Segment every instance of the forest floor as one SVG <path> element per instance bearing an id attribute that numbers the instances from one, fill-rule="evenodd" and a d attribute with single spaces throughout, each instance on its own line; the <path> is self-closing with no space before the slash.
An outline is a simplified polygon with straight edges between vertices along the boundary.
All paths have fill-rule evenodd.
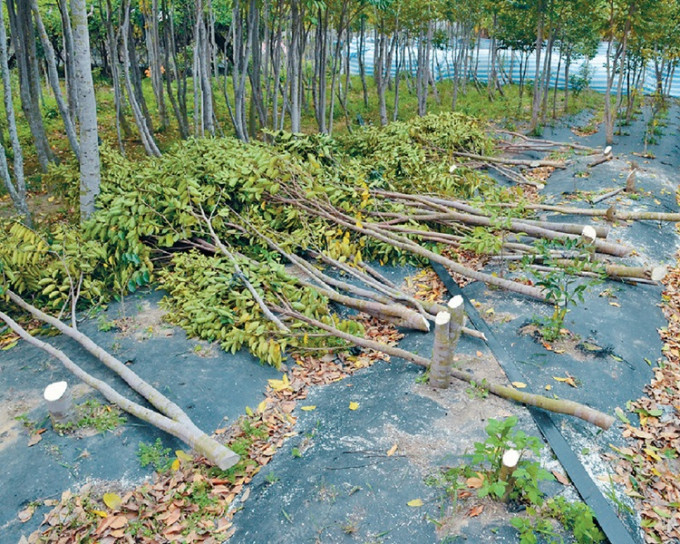
<path id="1" fill-rule="evenodd" d="M 458 465 L 484 435 L 487 420 L 517 415 L 520 428 L 535 436 L 541 436 L 529 410 L 495 397 L 482 398 L 467 383 L 436 391 L 421 380 L 423 370 L 406 362 L 370 354 L 290 363 L 285 376 L 245 353 L 227 354 L 212 346 L 186 338 L 182 331 L 163 324 L 157 305 L 160 295 L 155 292 L 129 297 L 81 325 L 81 330 L 131 365 L 141 375 L 179 403 L 200 427 L 222 436 L 243 415 L 232 438 L 247 439 L 252 463 L 241 473 L 222 478 L 189 464 L 172 452 L 184 446 L 155 429 L 132 419 L 108 432 L 54 433 L 41 402 L 41 390 L 52 381 L 69 378 L 59 365 L 34 348 L 4 338 L 0 358 L 0 415 L 0 451 L 0 542 L 16 542 L 36 531 L 46 532 L 52 542 L 75 537 L 79 527 L 90 527 L 99 542 L 115 542 L 119 535 L 131 535 L 132 541 L 186 540 L 210 528 L 212 542 L 264 543 L 343 542 L 517 542 L 517 532 L 508 523 L 515 514 L 487 499 L 478 499 L 473 489 L 453 503 L 443 491 L 424 482 L 442 466 Z M 576 340 L 569 347 L 545 344 L 522 332 L 535 315 L 546 315 L 551 308 L 475 283 L 464 286 L 463 293 L 479 311 L 506 353 L 493 353 L 482 340 L 463 337 L 458 348 L 461 366 L 490 381 L 506 381 L 499 361 L 512 360 L 528 390 L 578 400 L 611 414 L 618 407 L 621 420 L 605 433 L 563 416 L 549 416 L 638 543 L 643 541 L 640 514 L 659 523 L 671 539 L 676 511 L 661 503 L 639 508 L 631 498 L 627 468 L 613 447 L 634 453 L 643 446 L 626 436 L 641 414 L 647 429 L 659 422 L 675 425 L 677 408 L 657 396 L 646 412 L 629 412 L 663 364 L 664 345 L 658 331 L 669 324 L 661 308 L 663 287 L 606 282 L 588 289 L 584 303 L 572 308 L 565 326 Z M 622 209 L 676 211 L 679 111 L 674 105 L 649 150 L 656 158 L 640 157 L 648 121 L 643 114 L 617 138 L 613 160 L 588 169 L 589 157 L 574 155 L 565 170 L 554 171 L 543 192 L 551 202 L 588 207 L 587 198 L 623 185 L 633 159 L 638 162 L 638 197 L 619 195 L 606 202 Z M 631 263 L 676 265 L 674 256 L 680 244 L 674 223 L 615 223 L 609 237 L 637 249 Z M 432 272 L 403 267 L 382 269 L 394 282 L 408 282 L 420 296 L 447 298 L 443 285 Z M 583 113 L 544 132 L 551 139 L 603 145 L 603 134 L 582 135 L 591 114 Z M 110 493 L 149 511 L 152 523 L 128 528 L 124 515 L 106 514 L 101 494 Z M 578 497 L 563 468 L 545 447 L 540 461 L 559 478 L 544 487 L 546 494 Z M 138 454 L 140 441 L 147 456 L 176 463 L 174 469 L 152 482 L 152 466 L 141 468 Z M 400 340 L 401 347 L 426 356 L 431 352 L 432 334 L 407 333 Z M 90 358 L 66 338 L 52 340 L 92 373 L 102 375 Z M 205 526 L 178 512 L 188 504 L 214 510 L 214 526 Z M 373 323 L 367 330 L 376 337 L 395 342 L 401 334 Z M 666 311 L 680 312 L 677 298 L 668 297 Z M 78 403 L 92 394 L 74 387 Z M 159 436 L 170 454 L 152 446 Z"/>

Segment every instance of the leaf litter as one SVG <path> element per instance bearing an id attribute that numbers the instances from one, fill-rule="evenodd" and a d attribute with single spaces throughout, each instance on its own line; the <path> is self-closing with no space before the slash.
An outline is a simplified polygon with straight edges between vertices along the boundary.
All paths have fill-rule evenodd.
<path id="1" fill-rule="evenodd" d="M 627 495 L 636 501 L 646 542 L 650 543 L 678 541 L 680 535 L 680 426 L 680 262 L 667 275 L 663 281 L 665 285 L 663 310 L 668 322 L 668 327 L 658 330 L 664 344 L 662 350 L 665 357 L 654 370 L 654 377 L 645 390 L 646 395 L 629 405 L 629 410 L 639 415 L 640 427 L 633 427 L 627 419 L 623 433 L 628 445 L 620 448 L 612 447 L 619 462 L 612 480 L 625 488 Z"/>
<path id="2" fill-rule="evenodd" d="M 297 418 L 293 414 L 298 401 L 305 400 L 309 386 L 329 384 L 343 379 L 379 360 L 389 360 L 389 355 L 365 349 L 358 355 L 342 354 L 320 357 L 307 356 L 298 358 L 280 380 L 269 380 L 264 399 L 254 411 L 248 407 L 245 415 L 230 427 L 217 429 L 213 436 L 227 444 L 241 455 L 241 461 L 229 471 L 222 471 L 211 465 L 205 458 L 178 452 L 170 472 L 155 473 L 154 480 L 120 494 L 105 490 L 93 491 L 88 483 L 76 494 L 66 491 L 58 502 L 44 503 L 55 508 L 46 514 L 40 528 L 26 539 L 27 544 L 66 544 L 77 542 L 154 544 L 158 542 L 176 542 L 211 544 L 226 541 L 235 530 L 231 520 L 239 505 L 245 502 L 250 490 L 245 487 L 270 460 L 286 439 L 295 435 L 294 426 Z M 394 346 L 402 336 L 395 327 L 365 315 L 359 315 L 368 338 Z M 35 511 L 26 509 L 18 514 L 22 521 L 30 519 Z M 317 407 L 300 406 L 305 412 Z M 358 408 L 358 403 L 351 403 L 350 410 Z"/>

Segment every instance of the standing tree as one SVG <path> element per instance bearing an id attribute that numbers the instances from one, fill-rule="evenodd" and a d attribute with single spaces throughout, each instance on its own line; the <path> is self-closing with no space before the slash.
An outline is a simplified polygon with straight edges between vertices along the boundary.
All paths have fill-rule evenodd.
<path id="1" fill-rule="evenodd" d="M 64 100 L 59 80 L 55 55 L 54 50 L 50 41 L 39 11 L 37 0 L 29 0 L 32 9 L 41 43 L 42 44 L 48 71 L 48 80 L 54 94 L 61 117 L 63 121 L 66 134 L 73 152 L 78 160 L 80 160 L 80 153 L 79 144 L 77 139 L 75 126 L 67 105 Z"/>
<path id="2" fill-rule="evenodd" d="M 24 217 L 24 224 L 31 226 L 31 218 L 27 203 L 23 163 L 23 155 L 17 132 L 8 62 L 7 45 L 7 39 L 5 27 L 3 10 L 0 5 L 0 70 L 2 77 L 4 104 L 6 116 L 13 153 L 15 184 L 11 179 L 4 147 L 0 143 L 0 174 L 17 211 Z"/>
<path id="3" fill-rule="evenodd" d="M 49 145 L 41 113 L 40 102 L 40 84 L 35 34 L 29 2 L 25 0 L 7 0 L 7 4 L 13 45 L 18 69 L 20 94 L 23 113 L 27 120 L 35 146 L 37 158 L 42 170 L 46 172 L 50 161 L 54 161 L 54 155 Z"/>
<path id="4" fill-rule="evenodd" d="M 78 115 L 80 122 L 80 212 L 81 220 L 88 218 L 95 210 L 95 200 L 100 191 L 100 162 L 97 119 L 97 107 L 91 69 L 91 58 L 86 6 L 85 0 L 70 0 L 71 14 L 74 48 L 74 73 L 77 90 Z"/>

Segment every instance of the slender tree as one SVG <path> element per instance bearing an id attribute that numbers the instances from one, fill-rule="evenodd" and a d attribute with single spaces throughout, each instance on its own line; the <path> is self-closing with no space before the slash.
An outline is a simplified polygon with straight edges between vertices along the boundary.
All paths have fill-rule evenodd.
<path id="1" fill-rule="evenodd" d="M 41 17 L 37 0 L 29 0 L 36 24 L 38 32 L 45 56 L 48 72 L 48 77 L 49 83 L 53 91 L 64 126 L 67 137 L 72 150 L 78 160 L 80 160 L 80 147 L 77 139 L 75 126 L 67 105 L 64 99 L 59 79 L 54 51 Z"/>
<path id="2" fill-rule="evenodd" d="M 24 219 L 24 223 L 31 227 L 31 217 L 27 203 L 22 150 L 18 136 L 13 101 L 10 74 L 8 63 L 7 42 L 3 10 L 0 8 L 0 70 L 2 78 L 4 106 L 12 149 L 15 183 L 11 178 L 4 148 L 0 142 L 0 175 L 17 211 Z"/>
<path id="3" fill-rule="evenodd" d="M 30 5 L 26 0 L 7 0 L 7 4 L 13 45 L 18 69 L 20 94 L 23 113 L 28 122 L 36 152 L 37 159 L 43 171 L 47 171 L 48 164 L 55 159 L 54 155 L 49 145 L 41 112 L 40 101 L 40 86 L 35 39 L 35 30 L 33 26 Z"/>
<path id="4" fill-rule="evenodd" d="M 78 115 L 80 122 L 80 210 L 81 220 L 88 218 L 95 210 L 95 204 L 96 198 L 100 191 L 100 161 L 97 119 L 97 107 L 91 69 L 91 58 L 86 5 L 85 0 L 70 0 L 71 18 L 73 27 L 74 49 L 74 73 L 78 94 Z"/>

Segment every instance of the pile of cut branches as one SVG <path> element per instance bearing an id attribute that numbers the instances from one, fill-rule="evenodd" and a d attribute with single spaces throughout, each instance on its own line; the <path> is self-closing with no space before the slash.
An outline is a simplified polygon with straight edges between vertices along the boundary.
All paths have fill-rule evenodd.
<path id="1" fill-rule="evenodd" d="M 382 349 L 362 337 L 362 325 L 337 310 L 341 306 L 417 330 L 427 331 L 442 306 L 414 299 L 365 262 L 395 263 L 436 261 L 460 277 L 483 282 L 540 300 L 550 300 L 550 295 L 521 275 L 499 277 L 455 259 L 464 249 L 511 259 L 529 257 L 535 266 L 569 266 L 574 260 L 590 263 L 582 272 L 645 280 L 651 271 L 623 266 L 603 266 L 605 258 L 626 256 L 630 249 L 606 240 L 607 228 L 594 226 L 584 238 L 582 225 L 541 221 L 534 216 L 539 206 L 524 198 L 522 188 L 500 189 L 475 169 L 480 157 L 491 160 L 492 141 L 477 122 L 457 113 L 392 124 L 385 129 L 371 128 L 337 142 L 325 136 L 272 134 L 272 145 L 242 143 L 231 139 L 187 141 L 161 158 L 133 164 L 110 151 L 103 153 L 106 174 L 97 214 L 79 229 L 60 228 L 42 234 L 14 224 L 6 232 L 0 255 L 6 288 L 31 297 L 36 304 L 62 313 L 69 307 L 75 324 L 76 305 L 96 305 L 110 293 L 123 296 L 156 278 L 169 294 L 164 300 L 170 319 L 194 334 L 234 351 L 246 346 L 260 359 L 278 367 L 285 357 L 345 349 L 353 345 Z M 546 241 L 580 242 L 552 252 L 547 262 L 538 247 Z M 429 363 L 397 348 L 386 351 L 421 365 Z M 510 169 L 517 161 L 502 160 Z M 492 242 L 479 246 L 480 237 Z M 463 333 L 480 335 L 467 327 Z"/>

